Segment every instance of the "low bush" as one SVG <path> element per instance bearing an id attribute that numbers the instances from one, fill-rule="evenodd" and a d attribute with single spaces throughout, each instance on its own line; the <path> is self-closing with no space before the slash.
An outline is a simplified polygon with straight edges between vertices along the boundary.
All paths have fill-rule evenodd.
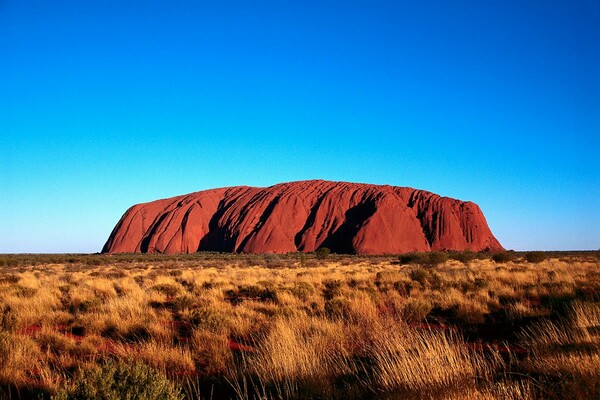
<path id="1" fill-rule="evenodd" d="M 100 298 L 96 297 L 91 297 L 93 298 L 86 299 L 79 302 L 73 302 L 70 306 L 71 310 L 75 310 L 83 313 L 92 311 L 96 310 L 100 308 L 104 302 Z"/>
<path id="2" fill-rule="evenodd" d="M 322 260 L 328 258 L 331 252 L 329 251 L 331 250 L 325 247 L 320 247 L 315 253 L 316 258 L 320 260 Z"/>
<path id="3" fill-rule="evenodd" d="M 449 255 L 449 258 L 460 262 L 466 265 L 467 265 L 477 257 L 477 254 L 471 251 L 467 250 L 466 250 L 462 252 L 454 252 Z"/>
<path id="4" fill-rule="evenodd" d="M 325 301 L 325 312 L 328 317 L 334 319 L 340 318 L 344 318 L 348 316 L 350 312 L 350 305 L 347 299 L 339 298 L 333 298 Z"/>
<path id="5" fill-rule="evenodd" d="M 531 251 L 533 252 L 528 252 L 525 254 L 525 258 L 527 262 L 532 263 L 539 263 L 545 260 L 547 255 L 543 252 L 539 251 Z"/>
<path id="6" fill-rule="evenodd" d="M 220 332 L 226 329 L 229 325 L 229 318 L 224 314 L 212 308 L 201 308 L 195 309 L 190 312 L 189 319 L 190 323 L 197 328 L 211 332 Z"/>
<path id="7" fill-rule="evenodd" d="M 297 282 L 292 290 L 291 289 L 292 294 L 301 300 L 306 301 L 310 296 L 314 295 L 315 291 L 314 287 L 310 284 L 311 283 L 300 281 L 302 282 Z"/>
<path id="8" fill-rule="evenodd" d="M 195 304 L 196 302 L 196 298 L 192 296 L 188 295 L 182 295 L 173 299 L 172 303 L 175 311 L 181 311 L 192 308 Z"/>
<path id="9" fill-rule="evenodd" d="M 494 253 L 492 256 L 492 260 L 497 263 L 504 263 L 509 262 L 514 260 L 514 254 L 510 252 L 497 252 L 499 253 Z"/>
<path id="10" fill-rule="evenodd" d="M 449 256 L 445 253 L 441 252 L 428 252 L 425 264 L 431 266 L 435 266 L 443 263 L 447 261 Z"/>
<path id="11" fill-rule="evenodd" d="M 128 364 L 122 362 L 108 361 L 102 365 L 86 370 L 82 369 L 76 376 L 72 387 L 58 393 L 52 400 L 117 400 L 121 399 L 136 400 L 179 400 L 183 399 L 182 391 L 163 374 L 142 363 Z"/>
<path id="12" fill-rule="evenodd" d="M 443 263 L 448 260 L 448 254 L 441 252 L 417 252 L 413 253 L 408 253 L 400 255 L 398 260 L 400 264 L 404 265 L 409 264 L 416 264 L 430 266 L 435 266 Z"/>
<path id="13" fill-rule="evenodd" d="M 401 265 L 414 264 L 421 264 L 424 259 L 424 253 L 404 253 L 406 254 L 401 254 L 398 259 L 398 260 Z"/>

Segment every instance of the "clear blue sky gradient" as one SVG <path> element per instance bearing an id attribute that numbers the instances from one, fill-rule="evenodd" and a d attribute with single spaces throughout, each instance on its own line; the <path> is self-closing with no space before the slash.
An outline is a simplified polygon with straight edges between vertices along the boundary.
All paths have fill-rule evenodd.
<path id="1" fill-rule="evenodd" d="M 215 187 L 238 185 L 266 186 L 281 182 L 316 178 L 414 187 L 480 204 L 495 235 L 505 247 L 520 250 L 600 249 L 600 4 L 599 0 L 561 1 L 298 1 L 32 1 L 0 0 L 0 231 L 0 252 L 98 252 L 123 212 L 132 204 Z"/>

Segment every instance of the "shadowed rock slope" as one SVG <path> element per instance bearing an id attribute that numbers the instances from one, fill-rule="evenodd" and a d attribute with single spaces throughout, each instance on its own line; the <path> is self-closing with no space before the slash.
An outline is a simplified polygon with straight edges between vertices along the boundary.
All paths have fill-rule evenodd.
<path id="1" fill-rule="evenodd" d="M 337 253 L 386 254 L 435 250 L 484 250 L 499 251 L 503 249 L 491 232 L 479 207 L 471 202 L 465 202 L 410 188 L 315 180 L 279 184 L 266 188 L 240 186 L 208 190 L 136 205 L 127 210 L 114 229 L 103 248 L 103 253 L 139 252 L 146 253 L 192 253 L 198 251 L 261 253 L 311 252 L 321 247 L 326 247 Z"/>

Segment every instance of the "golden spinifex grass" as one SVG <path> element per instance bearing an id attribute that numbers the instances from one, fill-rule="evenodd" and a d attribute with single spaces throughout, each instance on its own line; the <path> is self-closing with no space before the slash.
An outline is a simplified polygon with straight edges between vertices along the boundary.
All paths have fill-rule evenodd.
<path id="1" fill-rule="evenodd" d="M 414 259 L 387 257 L 335 257 L 319 260 L 306 255 L 262 256 L 203 255 L 174 257 L 146 256 L 5 256 L 0 272 L 0 398 L 118 398 L 125 393 L 132 398 L 380 398 L 508 399 L 600 398 L 600 266 L 595 253 L 565 255 L 556 254 L 536 264 L 515 256 L 502 262 L 471 254 L 432 265 L 420 256 Z"/>

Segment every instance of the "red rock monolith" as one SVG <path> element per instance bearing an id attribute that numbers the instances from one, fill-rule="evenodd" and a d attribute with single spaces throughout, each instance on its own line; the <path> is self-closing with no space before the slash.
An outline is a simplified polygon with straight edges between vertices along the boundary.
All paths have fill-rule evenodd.
<path id="1" fill-rule="evenodd" d="M 480 209 L 475 203 L 460 201 L 413 188 L 315 180 L 279 184 L 265 188 L 241 186 L 208 190 L 136 205 L 127 210 L 114 229 L 103 248 L 104 253 L 138 252 L 145 253 L 193 253 L 199 251 L 258 253 L 311 252 L 325 246 L 335 253 L 393 254 L 417 251 L 444 250 L 503 251 L 503 247 L 492 234 Z"/>

